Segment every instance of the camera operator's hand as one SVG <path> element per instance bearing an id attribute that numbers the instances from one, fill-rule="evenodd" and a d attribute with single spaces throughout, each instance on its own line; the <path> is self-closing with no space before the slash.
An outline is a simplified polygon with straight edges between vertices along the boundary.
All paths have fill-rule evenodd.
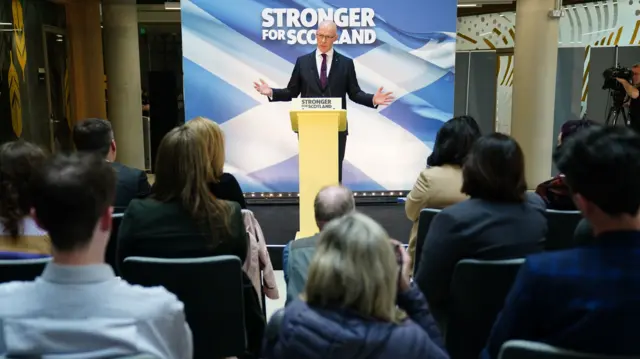
<path id="1" fill-rule="evenodd" d="M 630 83 L 625 79 L 620 78 L 616 78 L 617 81 L 623 85 L 627 84 L 630 85 Z"/>

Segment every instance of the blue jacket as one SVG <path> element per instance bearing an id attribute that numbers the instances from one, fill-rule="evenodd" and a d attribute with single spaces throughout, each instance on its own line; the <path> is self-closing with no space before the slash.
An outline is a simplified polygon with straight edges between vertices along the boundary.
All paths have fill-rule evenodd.
<path id="1" fill-rule="evenodd" d="M 485 359 L 497 358 L 502 344 L 511 339 L 518 339 L 542 342 L 562 348 L 591 353 L 627 356 L 640 356 L 640 331 L 637 326 L 640 315 L 640 231 L 606 232 L 597 237 L 595 244 L 583 247 L 531 256 L 524 263 L 507 299 L 503 311 L 496 321 L 486 348 L 481 357 Z"/>
<path id="2" fill-rule="evenodd" d="M 399 324 L 364 318 L 350 310 L 340 309 L 327 309 L 312 307 L 302 301 L 295 301 L 285 309 L 284 315 L 277 339 L 265 342 L 263 357 L 267 359 L 396 359 L 449 359 L 444 348 L 442 338 L 422 294 L 415 286 L 408 291 L 398 295 L 398 304 L 410 317 Z"/>

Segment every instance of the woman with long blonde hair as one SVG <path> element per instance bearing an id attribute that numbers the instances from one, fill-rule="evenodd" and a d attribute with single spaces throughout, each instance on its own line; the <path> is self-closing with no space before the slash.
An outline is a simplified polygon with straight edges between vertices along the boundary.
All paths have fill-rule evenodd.
<path id="1" fill-rule="evenodd" d="M 125 212 L 118 235 L 117 263 L 121 263 L 128 256 L 140 256 L 164 258 L 188 258 L 227 255 L 238 256 L 243 263 L 247 256 L 248 242 L 239 203 L 219 199 L 210 192 L 209 185 L 214 170 L 206 150 L 207 144 L 192 126 L 183 125 L 172 130 L 164 137 L 159 146 L 156 161 L 156 177 L 152 195 L 145 199 L 132 201 Z M 259 358 L 261 341 L 265 325 L 258 298 L 248 277 L 243 274 L 245 314 L 245 327 L 247 331 L 248 354 L 242 358 Z"/>
<path id="2" fill-rule="evenodd" d="M 223 172 L 225 160 L 225 143 L 224 134 L 218 124 L 211 120 L 203 117 L 197 117 L 187 122 L 185 126 L 193 129 L 196 133 L 204 142 L 206 150 L 206 155 L 211 165 L 211 172 L 207 180 L 209 184 L 209 189 L 218 199 L 222 199 L 239 203 L 242 209 L 246 209 L 246 204 L 243 192 L 236 178 L 231 174 Z"/>
<path id="3" fill-rule="evenodd" d="M 275 335 L 268 334 L 263 354 L 265 358 L 348 359 L 374 358 L 379 359 L 412 358 L 444 359 L 448 358 L 439 332 L 422 293 L 410 283 L 409 258 L 399 242 L 390 240 L 384 229 L 376 222 L 363 214 L 352 213 L 331 222 L 324 227 L 319 240 L 316 253 L 310 265 L 305 291 L 300 301 L 295 301 L 284 310 L 284 315 Z"/>

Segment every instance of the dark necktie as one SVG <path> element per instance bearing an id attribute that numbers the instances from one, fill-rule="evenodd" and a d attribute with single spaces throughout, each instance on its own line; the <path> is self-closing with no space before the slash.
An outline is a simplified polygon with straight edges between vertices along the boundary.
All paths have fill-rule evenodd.
<path id="1" fill-rule="evenodd" d="M 327 85 L 328 80 L 327 77 L 327 55 L 325 53 L 321 54 L 322 57 L 322 61 L 320 73 L 320 79 L 321 85 L 324 89 Z"/>

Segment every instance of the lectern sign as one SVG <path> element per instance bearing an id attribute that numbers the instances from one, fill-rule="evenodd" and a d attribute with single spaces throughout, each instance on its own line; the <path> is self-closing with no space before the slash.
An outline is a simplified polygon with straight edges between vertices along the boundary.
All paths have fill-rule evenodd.
<path id="1" fill-rule="evenodd" d="M 338 110 L 342 109 L 342 98 L 296 98 L 292 100 L 292 110 Z"/>

